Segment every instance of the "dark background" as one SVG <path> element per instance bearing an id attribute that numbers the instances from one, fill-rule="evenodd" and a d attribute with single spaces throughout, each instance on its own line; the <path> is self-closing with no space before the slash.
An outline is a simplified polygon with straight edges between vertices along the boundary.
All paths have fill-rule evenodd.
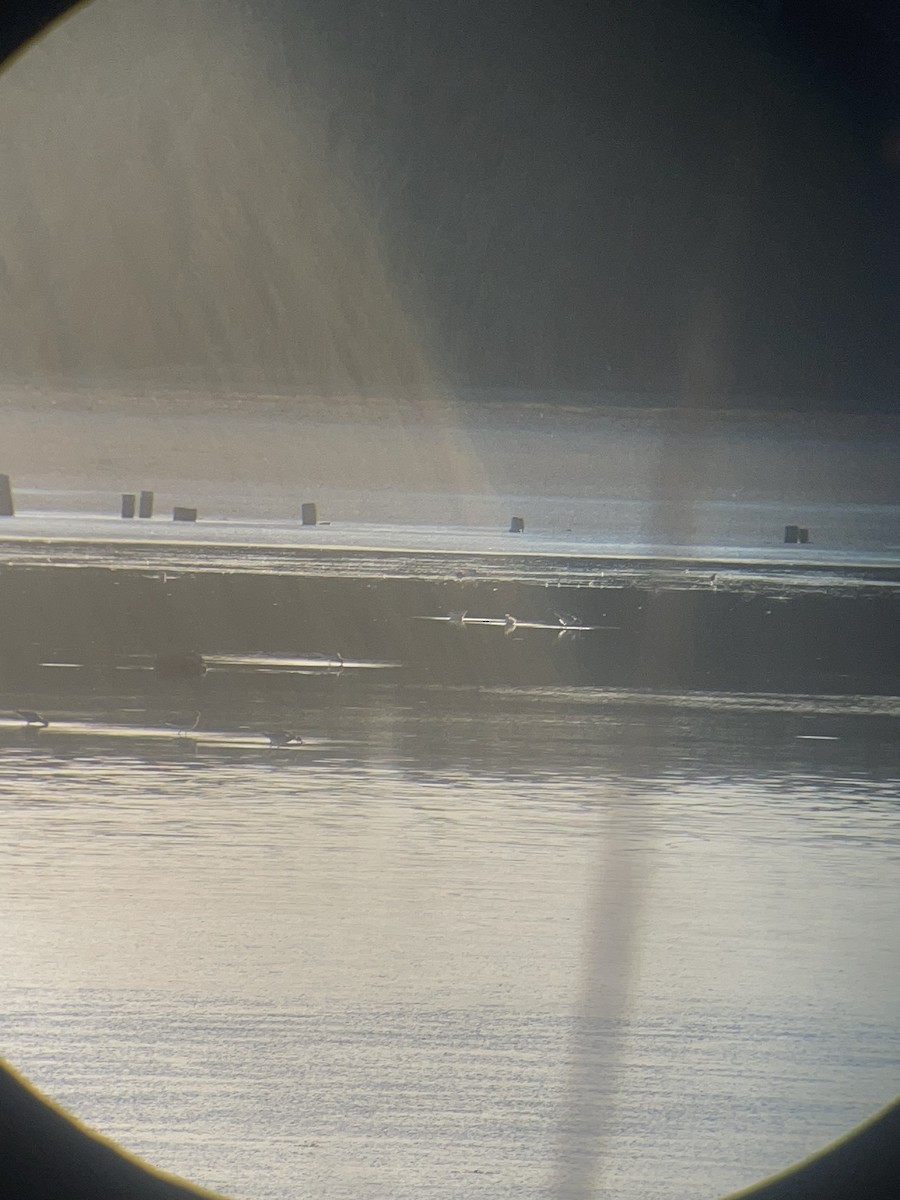
<path id="1" fill-rule="evenodd" d="M 328 136 L 335 155 L 351 162 L 370 212 L 381 230 L 404 307 L 415 315 L 432 365 L 442 380 L 454 386 L 584 390 L 641 399 L 669 396 L 680 403 L 896 411 L 900 370 L 895 317 L 900 271 L 897 216 L 900 181 L 900 18 L 895 4 L 867 2 L 714 3 L 710 0 L 538 4 L 525 0 L 345 0 L 252 0 L 245 6 L 270 43 L 280 45 L 298 93 L 310 84 L 304 49 L 313 35 L 329 62 Z M 4 16 L 4 52 L 65 4 L 10 4 Z"/>

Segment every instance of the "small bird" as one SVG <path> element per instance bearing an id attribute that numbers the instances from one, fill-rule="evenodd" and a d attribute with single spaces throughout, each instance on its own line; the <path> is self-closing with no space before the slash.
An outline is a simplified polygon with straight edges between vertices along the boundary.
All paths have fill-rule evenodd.
<path id="1" fill-rule="evenodd" d="M 198 710 L 195 714 L 191 723 L 187 724 L 182 722 L 169 721 L 165 722 L 167 727 L 177 730 L 179 736 L 185 736 L 189 733 L 197 729 L 201 718 L 201 714 Z"/>
<path id="2" fill-rule="evenodd" d="M 26 727 L 35 728 L 47 728 L 50 722 L 41 714 L 32 710 L 16 710 L 16 714 L 24 720 Z"/>
<path id="3" fill-rule="evenodd" d="M 282 730 L 269 731 L 265 734 L 269 739 L 270 745 L 277 746 L 298 745 L 303 744 L 303 739 L 298 735 L 294 733 Z"/>

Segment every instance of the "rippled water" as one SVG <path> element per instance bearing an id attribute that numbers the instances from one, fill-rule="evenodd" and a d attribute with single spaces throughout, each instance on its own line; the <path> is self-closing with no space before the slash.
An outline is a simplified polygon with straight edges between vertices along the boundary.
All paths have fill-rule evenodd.
<path id="1" fill-rule="evenodd" d="M 837 1134 L 896 1093 L 900 1055 L 900 968 L 896 915 L 900 825 L 897 701 L 882 699 L 753 698 L 557 690 L 432 689 L 338 680 L 299 683 L 278 697 L 226 695 L 202 720 L 212 728 L 264 729 L 288 713 L 309 741 L 299 751 L 6 734 L 0 759 L 0 886 L 4 966 L 0 988 L 3 1052 L 32 1079 L 89 1122 L 159 1165 L 241 1198 L 563 1196 L 593 1180 L 599 1193 L 622 1198 L 714 1196 L 783 1165 Z"/>

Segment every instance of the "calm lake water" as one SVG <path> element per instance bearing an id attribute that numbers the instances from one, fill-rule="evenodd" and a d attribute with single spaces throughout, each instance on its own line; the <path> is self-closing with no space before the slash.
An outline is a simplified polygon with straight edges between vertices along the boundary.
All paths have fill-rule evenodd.
<path id="1" fill-rule="evenodd" d="M 192 747 L 187 737 L 159 743 L 6 731 L 0 752 L 0 896 L 4 962 L 0 986 L 3 1053 L 38 1085 L 86 1120 L 155 1164 L 245 1200 L 315 1197 L 713 1197 L 787 1164 L 858 1121 L 897 1093 L 900 1062 L 900 955 L 896 916 L 900 842 L 900 701 L 525 689 L 427 688 L 341 678 L 221 688 L 199 717 L 208 730 L 298 729 L 302 748 Z M 141 723 L 144 698 L 91 696 L 77 715 Z"/>
<path id="2" fill-rule="evenodd" d="M 750 1183 L 843 1132 L 900 1091 L 900 843 L 897 567 L 900 562 L 899 419 L 789 413 L 790 399 L 763 412 L 717 412 L 624 396 L 445 389 L 440 363 L 467 359 L 406 311 L 393 273 L 385 165 L 353 150 L 352 104 L 330 102 L 345 69 L 311 53 L 303 87 L 282 86 L 279 62 L 257 56 L 242 6 L 238 52 L 196 16 L 174 62 L 128 53 L 132 22 L 115 44 L 112 76 L 69 65 L 88 10 L 10 74 L 5 211 L 16 253 L 0 262 L 13 316 L 4 370 L 36 374 L 32 384 L 0 384 L 0 472 L 10 475 L 17 509 L 0 532 L 0 866 L 0 1054 L 84 1120 L 159 1166 L 243 1200 L 589 1200 L 699 1200 Z M 556 578 L 519 564 L 484 568 L 484 548 L 511 537 L 511 517 L 526 525 L 517 543 L 575 557 L 599 545 L 717 560 L 689 596 L 668 578 Z M 383 555 L 306 578 L 275 551 L 307 502 L 316 503 L 324 538 L 351 544 L 360 528 L 398 548 L 460 539 L 453 575 L 388 576 Z M 213 521 L 240 523 L 241 554 L 98 551 L 128 495 L 153 490 L 161 542 L 172 541 L 174 507 L 198 509 L 199 523 L 177 541 L 238 537 Z M 264 394 L 177 384 L 176 362 L 204 364 L 213 380 L 245 362 L 260 377 L 401 382 L 408 398 Z M 258 654 L 318 657 L 323 677 L 172 678 L 177 669 Z M 131 362 L 173 381 L 53 387 L 39 378 L 49 367 Z M 533 349 L 544 378 L 580 319 L 577 303 Z M 814 561 L 885 566 L 879 579 L 796 579 Z M 696 388 L 718 337 L 691 336 L 683 398 Z M 730 565 L 784 559 L 790 569 L 749 586 Z M 381 217 L 369 227 L 364 180 L 372 162 Z M 297 236 L 290 163 L 312 245 Z M 68 133 L 100 130 L 96 154 Z M 748 691 L 814 691 L 818 697 L 747 696 Z M 416 236 L 399 247 L 403 262 L 415 263 Z M 47 729 L 16 712 L 48 713 Z M 789 525 L 810 533 L 784 547 Z"/>
<path id="3" fill-rule="evenodd" d="M 802 690 L 800 667 L 834 665 L 833 698 L 623 690 L 632 644 L 639 661 L 714 642 L 703 608 L 696 621 L 610 617 L 626 633 L 558 647 L 563 659 L 591 650 L 594 688 L 430 686 L 384 671 L 281 678 L 253 673 L 150 686 L 112 661 L 96 676 L 38 665 L 167 650 L 169 635 L 197 652 L 321 652 L 380 657 L 368 644 L 356 647 L 339 597 L 269 580 L 145 579 L 140 587 L 109 572 L 44 571 L 3 570 L 4 659 L 20 669 L 0 707 L 49 713 L 46 731 L 0 720 L 0 1046 L 14 1065 L 82 1118 L 154 1163 L 243 1200 L 456 1198 L 698 1200 L 741 1186 L 813 1150 L 894 1096 L 900 1086 L 900 945 L 896 915 L 900 869 L 900 699 L 851 692 L 890 691 L 896 639 L 882 599 L 874 638 L 860 608 L 848 665 L 845 611 L 836 601 L 728 606 L 745 660 L 794 650 L 784 691 Z M 202 519 L 295 520 L 301 500 L 317 500 L 322 521 L 497 530 L 521 512 L 530 536 L 779 552 L 786 521 L 810 526 L 814 553 L 898 555 L 897 421 L 649 412 L 503 404 L 482 406 L 145 395 L 88 394 L 0 396 L 0 435 L 20 510 L 117 514 L 120 492 L 154 488 L 162 520 L 174 504 L 198 504 Z M 552 616 L 558 599 L 468 591 L 464 582 L 408 611 Z M 534 668 L 532 641 L 465 634 L 523 684 L 555 678 Z M 878 664 L 878 688 L 853 684 L 857 649 Z M 270 730 L 298 731 L 303 745 L 265 745 Z M 455 632 L 418 621 L 419 636 Z M 380 630 L 387 603 L 363 624 Z"/>

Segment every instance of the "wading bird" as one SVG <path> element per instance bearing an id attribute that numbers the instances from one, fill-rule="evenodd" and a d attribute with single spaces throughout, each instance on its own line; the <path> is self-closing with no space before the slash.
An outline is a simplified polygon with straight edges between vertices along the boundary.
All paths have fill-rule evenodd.
<path id="1" fill-rule="evenodd" d="M 26 728 L 40 729 L 41 728 L 48 728 L 49 722 L 42 714 L 32 710 L 16 710 L 16 714 L 25 721 Z"/>

